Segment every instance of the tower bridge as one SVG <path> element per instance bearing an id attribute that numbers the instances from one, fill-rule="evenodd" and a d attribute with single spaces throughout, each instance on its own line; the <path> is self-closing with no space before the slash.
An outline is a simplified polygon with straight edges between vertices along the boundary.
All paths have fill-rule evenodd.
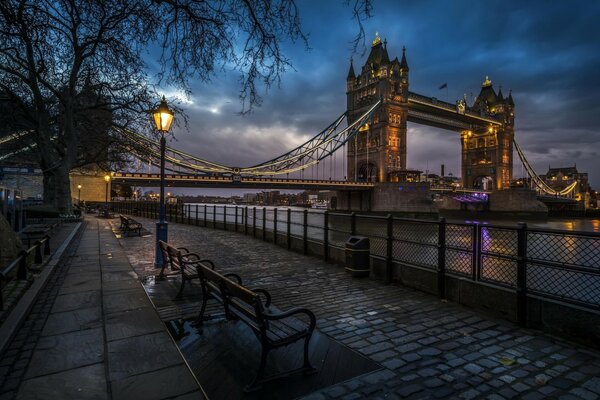
<path id="1" fill-rule="evenodd" d="M 405 47 L 400 58 L 389 59 L 386 42 L 377 35 L 366 60 L 357 75 L 351 60 L 346 82 L 347 110 L 320 132 L 299 146 L 281 155 L 255 165 L 246 167 L 229 166 L 207 160 L 171 147 L 166 148 L 167 184 L 173 187 L 216 187 L 338 190 L 351 207 L 353 192 L 359 199 L 358 204 L 376 204 L 379 199 L 386 199 L 383 203 L 394 205 L 406 198 L 413 203 L 421 201 L 418 196 L 431 195 L 427 183 L 406 183 L 407 177 L 415 171 L 407 168 L 407 122 L 431 126 L 458 133 L 457 138 L 461 144 L 462 191 L 465 199 L 482 200 L 475 193 L 487 195 L 510 187 L 513 171 L 513 146 L 529 175 L 532 185 L 542 194 L 561 197 L 570 194 L 574 186 L 555 191 L 536 174 L 515 140 L 514 124 L 515 106 L 511 92 L 505 98 L 501 90 L 496 91 L 490 79 L 486 77 L 477 96 L 472 104 L 467 104 L 466 97 L 450 103 L 409 90 L 409 67 Z M 158 185 L 158 174 L 152 172 L 150 167 L 159 165 L 160 149 L 157 142 L 141 134 L 129 130 L 113 128 L 113 134 L 119 135 L 134 159 L 142 160 L 150 165 L 148 173 L 137 171 L 113 172 L 113 182 L 148 187 Z M 25 140 L 30 132 L 18 132 L 1 138 L 0 163 L 20 157 L 23 152 L 35 146 Z M 456 188 L 451 195 L 456 197 Z"/>

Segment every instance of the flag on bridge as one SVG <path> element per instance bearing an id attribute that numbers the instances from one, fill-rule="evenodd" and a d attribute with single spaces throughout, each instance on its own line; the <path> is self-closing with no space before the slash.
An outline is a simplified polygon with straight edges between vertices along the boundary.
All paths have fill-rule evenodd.
<path id="1" fill-rule="evenodd" d="M 441 90 L 445 88 L 447 88 L 447 83 L 442 84 L 438 89 Z"/>

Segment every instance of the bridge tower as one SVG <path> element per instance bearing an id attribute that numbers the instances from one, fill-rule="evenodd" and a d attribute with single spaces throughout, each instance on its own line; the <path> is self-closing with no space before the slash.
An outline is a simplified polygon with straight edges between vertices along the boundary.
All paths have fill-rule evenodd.
<path id="1" fill-rule="evenodd" d="M 377 33 L 368 57 L 359 74 L 355 75 L 352 59 L 347 78 L 347 117 L 349 125 L 363 114 L 380 98 L 384 101 L 368 123 L 364 126 L 354 140 L 351 140 L 347 154 L 347 179 L 353 181 L 388 182 L 398 181 L 400 171 L 406 169 L 406 143 L 408 107 L 408 84 L 409 70 L 404 47 L 401 60 L 395 59 L 390 61 L 387 50 L 387 41 L 382 41 Z"/>
<path id="2" fill-rule="evenodd" d="M 486 128 L 467 130 L 461 132 L 462 161 L 462 171 L 463 187 L 468 188 L 475 188 L 491 190 L 496 189 L 509 189 L 512 178 L 513 166 L 514 111 L 515 106 L 510 91 L 507 98 L 503 98 L 501 87 L 496 94 L 490 79 L 486 76 L 480 92 L 470 110 L 477 113 L 482 117 L 490 116 L 502 122 L 501 126 L 491 125 Z"/>

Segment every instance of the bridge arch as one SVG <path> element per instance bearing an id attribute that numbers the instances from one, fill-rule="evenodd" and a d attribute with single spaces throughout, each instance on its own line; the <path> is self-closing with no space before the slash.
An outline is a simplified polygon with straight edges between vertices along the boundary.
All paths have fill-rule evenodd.
<path id="1" fill-rule="evenodd" d="M 486 190 L 493 190 L 495 189 L 494 184 L 494 179 L 492 176 L 486 175 L 479 175 L 473 179 L 473 182 L 472 187 L 476 189 Z"/>
<path id="2" fill-rule="evenodd" d="M 357 181 L 362 182 L 379 182 L 379 170 L 376 164 L 370 162 L 368 163 L 364 163 L 359 166 L 358 171 L 357 177 Z"/>

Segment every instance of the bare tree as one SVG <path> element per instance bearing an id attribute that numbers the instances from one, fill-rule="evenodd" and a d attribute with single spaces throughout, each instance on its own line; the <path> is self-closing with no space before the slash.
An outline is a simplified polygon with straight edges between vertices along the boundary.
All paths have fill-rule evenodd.
<path id="1" fill-rule="evenodd" d="M 3 0 L 0 4 L 0 88 L 8 97 L 34 135 L 38 160 L 44 174 L 44 201 L 54 205 L 62 212 L 71 212 L 69 173 L 72 168 L 119 159 L 121 141 L 113 126 L 148 131 L 147 111 L 157 97 L 154 85 L 164 83 L 188 92 L 190 78 L 209 80 L 217 68 L 232 68 L 240 73 L 240 97 L 244 113 L 261 104 L 260 85 L 267 87 L 279 81 L 282 74 L 291 64 L 280 48 L 284 41 L 299 42 L 308 48 L 307 38 L 301 27 L 299 11 L 294 0 L 109 0 L 98 1 L 78 0 Z M 354 17 L 359 21 L 360 31 L 355 43 L 364 37 L 361 20 L 370 14 L 370 0 L 352 0 Z M 158 52 L 159 68 L 158 79 L 151 83 L 148 76 L 147 52 Z"/>

